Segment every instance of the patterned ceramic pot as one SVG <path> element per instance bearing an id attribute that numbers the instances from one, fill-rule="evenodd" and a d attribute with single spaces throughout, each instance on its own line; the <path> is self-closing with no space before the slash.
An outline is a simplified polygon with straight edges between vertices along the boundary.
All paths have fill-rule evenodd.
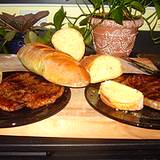
<path id="1" fill-rule="evenodd" d="M 97 53 L 102 54 L 108 54 L 119 57 L 128 57 L 130 54 L 133 48 L 135 42 L 136 36 L 138 32 L 138 28 L 142 26 L 144 21 L 142 20 L 144 19 L 138 19 L 134 21 L 128 21 L 130 20 L 123 21 L 123 25 L 118 24 L 115 22 L 111 20 L 104 20 L 97 18 L 92 18 L 91 22 L 93 31 L 92 29 L 93 41 L 94 47 Z"/>

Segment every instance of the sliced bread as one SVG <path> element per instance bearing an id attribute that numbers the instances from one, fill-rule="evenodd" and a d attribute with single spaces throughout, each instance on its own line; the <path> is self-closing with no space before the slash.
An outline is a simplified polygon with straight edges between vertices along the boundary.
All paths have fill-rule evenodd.
<path id="1" fill-rule="evenodd" d="M 91 83 L 96 83 L 111 79 L 113 79 L 118 77 L 123 74 L 121 63 L 118 58 L 108 55 L 90 55 L 85 57 L 81 60 L 80 65 L 82 66 L 89 72 L 91 80 Z"/>
<path id="2" fill-rule="evenodd" d="M 119 110 L 125 110 L 132 111 L 141 110 L 143 107 L 143 101 L 144 97 L 142 93 L 138 90 L 117 82 L 110 80 L 109 80 L 102 83 L 101 83 L 99 91 L 100 97 L 103 102 L 109 106 Z"/>
<path id="3" fill-rule="evenodd" d="M 84 55 L 85 51 L 85 45 L 83 37 L 79 31 L 73 28 L 63 28 L 59 30 L 54 33 L 52 37 L 52 43 L 56 50 L 58 50 L 66 53 L 73 57 L 75 60 L 80 61 Z"/>

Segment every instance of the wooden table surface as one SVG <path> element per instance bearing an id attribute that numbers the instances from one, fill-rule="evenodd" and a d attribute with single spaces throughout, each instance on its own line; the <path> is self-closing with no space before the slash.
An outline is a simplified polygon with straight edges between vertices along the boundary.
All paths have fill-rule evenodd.
<path id="1" fill-rule="evenodd" d="M 0 135 L 8 135 L 25 136 L 52 137 L 85 138 L 97 138 L 130 139 L 160 139 L 160 130 L 147 129 L 136 127 L 121 123 L 104 116 L 93 109 L 87 102 L 84 95 L 84 87 L 79 89 L 71 89 L 71 98 L 69 102 L 65 108 L 58 113 L 44 120 L 31 124 L 17 127 L 7 128 L 0 128 Z"/>

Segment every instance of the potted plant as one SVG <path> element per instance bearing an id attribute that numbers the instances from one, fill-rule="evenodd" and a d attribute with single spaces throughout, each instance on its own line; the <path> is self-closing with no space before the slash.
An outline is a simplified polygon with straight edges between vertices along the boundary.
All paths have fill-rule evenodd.
<path id="1" fill-rule="evenodd" d="M 147 0 L 137 0 L 139 1 L 131 0 L 89 0 L 88 3 L 84 0 L 83 1 L 88 11 L 87 10 L 87 14 L 78 2 L 76 3 L 82 12 L 82 14 L 77 17 L 68 16 L 62 7 L 55 15 L 54 20 L 55 25 L 59 17 L 60 21 L 57 24 L 57 28 L 58 30 L 63 23 L 65 18 L 69 21 L 70 26 L 79 29 L 83 35 L 85 40 L 87 44 L 93 37 L 93 44 L 95 49 L 97 53 L 110 54 L 121 57 L 128 57 L 131 52 L 138 32 L 138 28 L 142 26 L 144 21 L 146 21 L 150 29 L 152 37 L 153 36 L 153 32 L 158 21 L 160 17 L 160 2 L 157 0 L 153 0 L 147 3 Z M 144 16 L 146 12 L 146 7 L 152 3 L 155 8 L 155 12 L 147 18 Z M 160 37 L 153 40 L 160 42 Z M 91 8 L 90 5 L 88 5 L 91 4 Z"/>
<path id="2" fill-rule="evenodd" d="M 26 43 L 36 41 L 44 43 L 49 43 L 50 38 L 51 39 L 49 35 L 50 30 L 49 29 L 45 32 L 46 33 L 42 32 L 46 35 L 40 36 L 41 31 L 43 31 L 43 26 L 39 25 L 34 25 L 38 22 L 43 18 L 47 16 L 48 16 L 49 12 L 47 11 L 41 11 L 34 14 L 30 13 L 30 14 L 16 16 L 15 14 L 13 15 L 7 14 L 9 13 L 4 13 L 0 14 L 0 39 L 1 43 L 0 48 L 1 52 L 6 53 L 12 53 L 16 54 L 19 49 L 20 48 Z"/>

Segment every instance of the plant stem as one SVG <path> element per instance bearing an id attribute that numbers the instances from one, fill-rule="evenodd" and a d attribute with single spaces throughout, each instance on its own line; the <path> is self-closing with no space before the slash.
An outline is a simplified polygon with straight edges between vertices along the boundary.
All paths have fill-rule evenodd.
<path id="1" fill-rule="evenodd" d="M 76 3 L 83 14 L 85 14 L 85 13 L 77 1 L 77 0 L 76 1 Z"/>
<path id="2" fill-rule="evenodd" d="M 66 18 L 70 24 L 74 25 L 75 24 L 71 22 L 69 18 L 69 17 L 66 16 Z"/>
<path id="3" fill-rule="evenodd" d="M 105 19 L 105 13 L 104 4 L 103 0 L 101 0 L 102 6 L 102 10 L 103 16 Z"/>
<path id="4" fill-rule="evenodd" d="M 156 13 L 155 11 L 154 13 L 153 13 L 148 17 L 145 19 L 148 20 L 153 17 Z"/>
<path id="5" fill-rule="evenodd" d="M 85 1 L 86 0 L 83 0 L 83 2 L 88 10 L 90 14 L 92 13 L 88 5 Z"/>

